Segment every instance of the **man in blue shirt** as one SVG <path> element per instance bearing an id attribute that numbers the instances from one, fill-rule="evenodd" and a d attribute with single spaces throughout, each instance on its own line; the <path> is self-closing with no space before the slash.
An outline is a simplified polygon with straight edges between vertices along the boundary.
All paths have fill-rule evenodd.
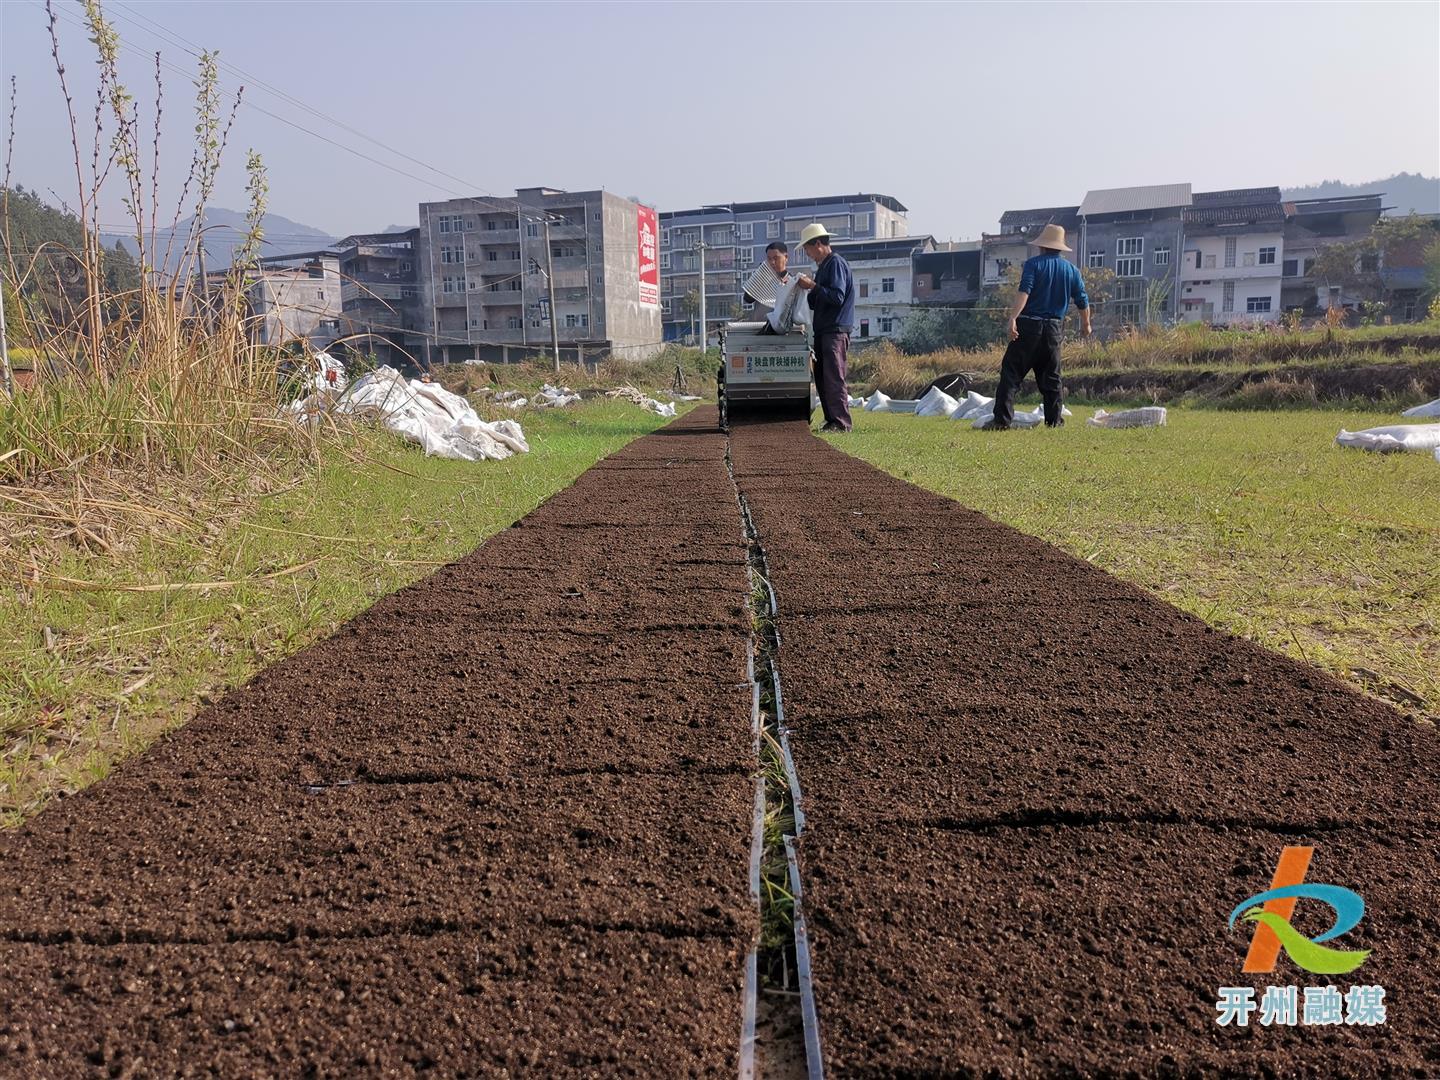
<path id="1" fill-rule="evenodd" d="M 1033 244 L 1042 250 L 1024 263 L 1017 297 L 1009 313 L 1009 343 L 1003 359 L 990 430 L 1006 430 L 1012 425 L 1015 393 L 1032 368 L 1044 402 L 1044 415 L 1046 427 L 1062 426 L 1060 329 L 1072 300 L 1080 311 L 1083 335 L 1091 334 L 1091 311 L 1080 271 L 1060 254 L 1073 250 L 1066 246 L 1063 226 L 1048 223 Z"/>
<path id="2" fill-rule="evenodd" d="M 824 417 L 823 432 L 849 432 L 852 426 L 848 403 L 847 368 L 848 345 L 854 322 L 855 288 L 848 263 L 831 249 L 830 235 L 821 223 L 811 223 L 801 231 L 801 249 L 817 266 L 814 277 L 802 274 L 798 279 L 798 287 L 808 292 L 808 303 L 813 315 L 813 330 L 816 359 L 814 378 Z"/>

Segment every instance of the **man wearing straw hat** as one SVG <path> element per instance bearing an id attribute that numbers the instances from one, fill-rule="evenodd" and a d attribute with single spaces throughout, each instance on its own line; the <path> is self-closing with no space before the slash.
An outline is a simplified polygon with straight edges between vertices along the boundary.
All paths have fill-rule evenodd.
<path id="1" fill-rule="evenodd" d="M 1015 393 L 1032 369 L 1044 401 L 1044 422 L 1047 427 L 1063 426 L 1061 394 L 1061 328 L 1071 302 L 1079 309 L 1083 335 L 1091 334 L 1091 311 L 1080 271 L 1061 254 L 1072 250 L 1065 244 L 1065 231 L 1059 224 L 1047 224 L 1032 244 L 1041 250 L 1023 264 L 1018 294 L 1009 314 L 1009 344 L 1003 357 L 990 430 L 1008 430 L 1013 420 Z"/>
<path id="2" fill-rule="evenodd" d="M 796 285 L 808 293 L 808 302 L 813 315 L 814 346 L 816 358 L 814 377 L 825 420 L 823 432 L 849 432 L 852 425 L 848 406 L 847 363 L 849 338 L 853 328 L 855 307 L 855 287 L 848 263 L 832 250 L 829 231 L 820 222 L 806 225 L 801 234 L 801 249 L 817 266 L 814 276 L 800 275 Z"/>

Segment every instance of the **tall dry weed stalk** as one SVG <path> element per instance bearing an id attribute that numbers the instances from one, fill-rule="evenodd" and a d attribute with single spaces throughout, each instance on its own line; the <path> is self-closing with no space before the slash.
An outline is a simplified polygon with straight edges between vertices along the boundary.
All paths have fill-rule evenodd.
<path id="1" fill-rule="evenodd" d="M 74 161 L 81 250 L 49 242 L 30 252 L 11 242 L 9 203 L 14 125 L 7 151 L 3 209 L 4 267 L 11 339 L 35 359 L 35 384 L 0 402 L 0 484 L 39 487 L 75 471 L 152 480 L 158 473 L 213 474 L 236 467 L 264 473 L 280 452 L 309 452 L 311 434 L 281 418 L 277 408 L 281 386 L 275 351 L 257 345 L 245 296 L 248 272 L 258 255 L 268 189 L 263 162 L 253 150 L 247 155 L 248 230 L 228 273 L 201 276 L 204 211 L 213 193 L 243 88 L 227 104 L 219 84 L 215 52 L 202 52 L 194 80 L 195 137 L 189 167 L 167 229 L 160 228 L 161 117 L 164 103 L 160 56 L 155 54 L 154 127 L 146 149 L 134 98 L 120 78 L 120 39 L 96 0 L 85 0 L 82 18 L 99 70 L 92 130 L 83 137 L 61 50 L 58 13 L 46 0 L 51 49 L 65 104 Z M 108 288 L 100 228 L 102 197 L 111 181 L 124 183 L 123 203 L 138 256 L 139 285 L 128 289 Z M 78 279 L 43 291 L 37 286 L 60 265 L 78 267 Z M 195 227 L 179 228 L 188 211 Z"/>

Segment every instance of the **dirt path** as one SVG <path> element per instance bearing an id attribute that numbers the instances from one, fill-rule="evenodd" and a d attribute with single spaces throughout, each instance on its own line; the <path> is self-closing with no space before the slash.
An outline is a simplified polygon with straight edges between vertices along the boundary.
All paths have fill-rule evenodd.
<path id="1" fill-rule="evenodd" d="M 632 444 L 472 555 L 380 603 L 324 642 L 269 670 L 105 781 L 0 839 L 0 1076 L 399 1074 L 433 1066 L 442 1075 L 619 1073 L 735 1076 L 741 1019 L 743 965 L 757 926 L 747 878 L 754 799 L 744 545 L 714 415 L 703 412 Z"/>
<path id="2" fill-rule="evenodd" d="M 838 453 L 796 424 L 736 427 L 732 445 L 736 476 L 762 538 L 779 601 L 787 718 L 805 797 L 806 831 L 800 842 L 821 1034 L 831 1075 L 1074 1075 L 1115 1074 L 1432 1075 L 1440 1071 L 1440 853 L 1440 749 L 1435 736 L 1316 672 L 1228 637 L 1053 548 Z M 1353 975 L 1308 975 L 1282 956 L 1272 975 L 1240 973 L 1251 932 L 1225 928 L 1230 909 L 1268 886 L 1283 846 L 1314 845 L 1309 879 L 1358 890 L 1367 905 L 1362 924 L 1332 946 L 1375 950 Z M 1226 985 L 1328 985 L 1383 984 L 1389 1020 L 1383 1027 L 1259 1027 L 1218 1027 L 1214 1001 Z M 1332 925 L 1323 903 L 1301 901 L 1294 926 L 1311 937 Z"/>

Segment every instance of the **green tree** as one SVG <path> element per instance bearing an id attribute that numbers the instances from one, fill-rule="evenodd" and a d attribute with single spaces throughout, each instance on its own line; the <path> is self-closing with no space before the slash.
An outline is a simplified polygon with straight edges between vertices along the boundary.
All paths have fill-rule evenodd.
<path id="1" fill-rule="evenodd" d="M 924 354 L 947 348 L 981 348 L 1001 340 L 1001 327 L 988 311 L 962 309 L 925 309 L 914 310 L 906 320 L 899 339 L 900 349 L 909 354 Z"/>

